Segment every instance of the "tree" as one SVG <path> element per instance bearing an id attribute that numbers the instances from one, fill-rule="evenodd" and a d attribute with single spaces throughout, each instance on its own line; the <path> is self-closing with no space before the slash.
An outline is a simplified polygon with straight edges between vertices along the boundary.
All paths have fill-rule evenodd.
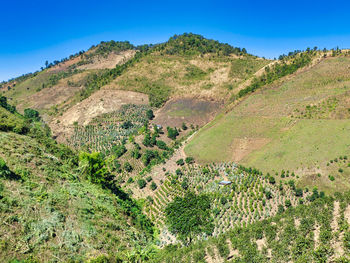
<path id="1" fill-rule="evenodd" d="M 149 132 L 148 131 L 145 135 L 142 144 L 143 142 L 144 146 L 149 147 L 151 146 L 151 137 Z"/>
<path id="2" fill-rule="evenodd" d="M 29 108 L 28 108 L 24 110 L 24 114 L 25 118 L 35 121 L 39 121 L 40 119 L 39 112 L 33 109 Z"/>
<path id="3" fill-rule="evenodd" d="M 182 130 L 185 130 L 183 131 L 187 130 L 187 127 L 184 121 L 182 124 Z"/>
<path id="4" fill-rule="evenodd" d="M 271 184 L 275 184 L 275 182 L 276 182 L 274 177 L 273 176 L 269 176 L 269 183 Z"/>
<path id="5" fill-rule="evenodd" d="M 125 153 L 126 153 L 127 149 L 126 149 L 125 145 L 121 144 L 117 144 L 112 147 L 112 150 L 118 159 L 120 157 Z"/>
<path id="6" fill-rule="evenodd" d="M 175 140 L 176 138 L 179 134 L 176 128 L 175 126 L 175 128 L 167 127 L 168 134 L 168 138 L 173 139 L 171 140 Z"/>
<path id="7" fill-rule="evenodd" d="M 152 120 L 154 118 L 154 114 L 152 110 L 150 109 L 146 111 L 146 115 L 149 120 Z"/>
<path id="8" fill-rule="evenodd" d="M 124 122 L 123 122 L 121 126 L 123 129 L 128 129 L 132 127 L 133 127 L 133 125 L 131 121 L 129 120 Z"/>
<path id="9" fill-rule="evenodd" d="M 156 151 L 148 150 L 146 150 L 145 154 L 142 156 L 142 160 L 145 166 L 146 166 L 150 164 L 152 160 L 158 161 L 160 158 L 159 153 Z"/>
<path id="10" fill-rule="evenodd" d="M 170 203 L 169 203 L 165 209 L 166 217 L 166 221 L 169 226 L 169 228 L 172 233 L 177 235 L 180 240 L 189 245 L 195 237 L 200 234 L 204 233 L 208 235 L 212 234 L 214 227 L 212 222 L 211 211 L 211 203 L 210 198 L 206 195 L 197 195 L 193 192 L 189 192 L 183 197 L 178 196 Z"/>

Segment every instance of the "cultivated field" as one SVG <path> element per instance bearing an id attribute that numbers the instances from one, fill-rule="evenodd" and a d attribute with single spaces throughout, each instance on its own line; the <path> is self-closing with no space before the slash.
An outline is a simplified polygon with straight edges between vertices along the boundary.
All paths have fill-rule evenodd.
<path id="1" fill-rule="evenodd" d="M 229 113 L 220 115 L 197 134 L 185 149 L 187 154 L 193 156 L 199 161 L 203 163 L 222 160 L 231 161 L 229 160 L 239 161 L 245 165 L 258 167 L 266 172 L 279 172 L 284 169 L 296 172 L 302 177 L 314 175 L 319 173 L 326 178 L 337 171 L 326 164 L 333 158 L 350 154 L 349 144 L 348 146 L 350 122 L 348 118 L 349 99 L 350 75 L 350 59 L 346 57 L 337 58 L 328 58 L 308 70 L 289 78 L 280 84 L 264 88 L 242 101 Z M 329 191 L 334 191 L 337 187 L 348 188 L 340 176 L 338 184 L 336 179 L 331 186 L 326 185 L 330 182 L 320 182 L 319 186 Z M 304 178 L 300 182 L 304 183 L 309 181 Z M 338 172 L 333 176 L 337 177 Z M 345 168 L 344 173 L 348 172 Z"/>

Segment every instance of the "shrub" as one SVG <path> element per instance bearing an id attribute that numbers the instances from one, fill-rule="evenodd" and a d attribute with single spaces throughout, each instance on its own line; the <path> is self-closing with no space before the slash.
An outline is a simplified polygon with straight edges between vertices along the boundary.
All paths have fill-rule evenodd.
<path id="1" fill-rule="evenodd" d="M 12 173 L 11 172 L 10 170 L 3 159 L 0 156 L 0 177 L 4 177 L 5 178 L 10 177 Z"/>
<path id="2" fill-rule="evenodd" d="M 85 175 L 87 179 L 93 183 L 104 185 L 106 185 L 110 183 L 113 177 L 110 175 L 106 167 L 105 166 L 105 162 L 103 158 L 100 153 L 96 153 L 96 152 L 89 154 L 91 153 L 82 152 L 79 156 L 79 167 L 83 175 L 84 174 Z"/>
<path id="3" fill-rule="evenodd" d="M 150 176 L 149 175 L 146 179 L 147 183 L 148 182 L 152 181 L 152 177 Z"/>
<path id="4" fill-rule="evenodd" d="M 150 186 L 151 190 L 153 190 L 153 191 L 157 189 L 157 186 L 155 182 L 152 182 Z"/>
<path id="5" fill-rule="evenodd" d="M 157 140 L 156 144 L 158 148 L 163 150 L 167 150 L 168 148 L 165 142 L 160 140 Z"/>
<path id="6" fill-rule="evenodd" d="M 129 162 L 125 162 L 124 165 L 124 170 L 128 172 L 130 172 L 134 169 L 133 168 Z"/>
<path id="7" fill-rule="evenodd" d="M 191 164 L 194 163 L 194 158 L 192 157 L 186 157 L 185 161 L 187 164 Z"/>
<path id="8" fill-rule="evenodd" d="M 176 161 L 177 166 L 178 165 L 183 166 L 184 164 L 184 160 L 182 158 Z"/>
<path id="9" fill-rule="evenodd" d="M 143 189 L 146 185 L 147 184 L 145 180 L 143 179 L 139 179 L 137 182 L 138 185 L 140 189 Z"/>

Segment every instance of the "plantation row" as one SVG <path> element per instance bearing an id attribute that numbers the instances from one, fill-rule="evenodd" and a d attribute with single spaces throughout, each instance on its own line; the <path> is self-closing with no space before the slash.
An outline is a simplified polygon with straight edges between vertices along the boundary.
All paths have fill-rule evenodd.
<path id="1" fill-rule="evenodd" d="M 146 114 L 150 107 L 143 105 L 139 106 L 139 105 L 128 104 L 123 106 L 117 111 L 99 116 L 93 119 L 89 125 L 85 126 L 74 126 L 74 133 L 68 141 L 68 144 L 75 149 L 82 149 L 91 152 L 95 151 L 100 152 L 105 156 L 109 155 L 114 145 L 120 144 L 130 136 L 136 134 L 137 132 L 144 124 L 148 120 Z"/>
<path id="2" fill-rule="evenodd" d="M 282 212 L 289 207 L 310 201 L 311 194 L 295 187 L 293 179 L 286 183 L 281 183 L 277 184 L 273 176 L 264 176 L 257 170 L 238 167 L 232 163 L 224 163 L 222 164 L 211 164 L 207 166 L 189 165 L 184 165 L 177 169 L 175 175 L 167 174 L 167 178 L 162 185 L 155 190 L 155 194 L 152 197 L 148 197 L 148 203 L 145 207 L 146 214 L 162 229 L 160 237 L 160 245 L 162 246 L 174 242 L 174 236 L 167 230 L 165 209 L 170 202 L 177 196 L 183 196 L 186 191 L 193 191 L 199 194 L 206 194 L 210 197 L 214 228 L 212 236 L 218 236 L 237 226 L 245 226 L 259 220 L 263 220 Z M 223 186 L 218 184 L 223 179 L 231 181 L 230 185 Z M 205 234 L 201 238 L 208 238 Z"/>
<path id="3" fill-rule="evenodd" d="M 219 236 L 199 241 L 187 247 L 182 247 L 178 245 L 169 245 L 156 256 L 151 262 L 258 262 L 349 262 L 350 248 L 349 216 L 350 208 L 350 195 L 347 193 L 344 195 L 337 194 L 335 198 L 324 196 L 319 196 L 307 205 L 303 204 L 296 207 L 290 207 L 284 212 L 264 220 L 245 226 L 235 226 L 234 228 Z"/>

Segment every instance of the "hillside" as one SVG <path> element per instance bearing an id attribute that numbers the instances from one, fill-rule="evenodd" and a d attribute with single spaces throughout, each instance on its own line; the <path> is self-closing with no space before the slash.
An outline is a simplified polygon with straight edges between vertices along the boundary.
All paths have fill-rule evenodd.
<path id="1" fill-rule="evenodd" d="M 48 62 L 42 70 L 19 77 L 2 84 L 0 100 L 0 258 L 6 262 L 208 262 L 349 262 L 350 188 L 349 136 L 350 98 L 350 59 L 348 50 L 321 51 L 316 48 L 291 52 L 274 61 L 250 55 L 246 50 L 190 33 L 174 36 L 164 43 L 136 46 L 128 42 L 104 42 L 59 61 Z"/>
<path id="2" fill-rule="evenodd" d="M 1 120 L 0 132 L 0 211 L 1 225 L 0 229 L 1 243 L 0 258 L 4 262 L 16 259 L 33 259 L 29 262 L 51 262 L 84 261 L 90 258 L 94 258 L 111 250 L 123 257 L 137 246 L 145 247 L 152 242 L 153 231 L 151 222 L 143 216 L 136 202 L 131 199 L 117 186 L 109 189 L 88 181 L 78 164 L 78 158 L 75 153 L 65 146 L 58 144 L 50 138 L 49 130 L 43 123 L 34 121 L 0 107 Z"/>
<path id="3" fill-rule="evenodd" d="M 238 101 L 231 111 L 221 115 L 199 132 L 185 149 L 188 154 L 195 157 L 199 162 L 226 161 L 234 161 L 249 166 L 257 167 L 265 172 L 276 173 L 280 175 L 283 170 L 293 172 L 300 177 L 298 181 L 301 186 L 310 185 L 316 185 L 327 192 L 331 192 L 348 189 L 347 178 L 350 172 L 347 167 L 347 157 L 349 149 L 346 143 L 350 123 L 348 119 L 349 97 L 348 88 L 350 75 L 348 70 L 350 59 L 346 56 L 324 58 L 314 65 L 266 86 L 253 94 Z M 335 181 L 330 181 L 329 176 L 334 176 Z"/>

